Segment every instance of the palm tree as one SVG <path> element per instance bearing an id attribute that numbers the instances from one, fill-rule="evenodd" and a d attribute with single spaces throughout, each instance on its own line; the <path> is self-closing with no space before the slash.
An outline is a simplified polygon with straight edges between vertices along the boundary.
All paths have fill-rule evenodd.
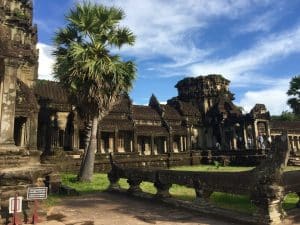
<path id="1" fill-rule="evenodd" d="M 289 99 L 287 103 L 288 103 L 293 110 L 294 114 L 296 115 L 300 115 L 300 75 L 293 77 L 291 81 L 290 82 L 290 87 L 287 93 L 289 96 L 293 96 L 293 97 Z"/>
<path id="2" fill-rule="evenodd" d="M 76 5 L 69 13 L 66 17 L 67 25 L 56 33 L 54 40 L 56 45 L 56 49 L 53 53 L 56 59 L 54 70 L 55 77 L 64 85 L 69 92 L 78 109 L 85 118 L 88 118 L 90 128 L 88 131 L 87 142 L 78 177 L 79 181 L 91 181 L 94 169 L 95 154 L 97 139 L 97 130 L 99 121 L 104 117 L 116 102 L 121 94 L 128 92 L 131 88 L 136 75 L 136 65 L 131 61 L 124 61 L 119 55 L 111 53 L 125 45 L 133 45 L 135 41 L 135 37 L 131 31 L 126 27 L 121 27 L 119 24 L 125 15 L 121 9 L 113 7 L 106 7 L 101 5 L 86 3 Z"/>

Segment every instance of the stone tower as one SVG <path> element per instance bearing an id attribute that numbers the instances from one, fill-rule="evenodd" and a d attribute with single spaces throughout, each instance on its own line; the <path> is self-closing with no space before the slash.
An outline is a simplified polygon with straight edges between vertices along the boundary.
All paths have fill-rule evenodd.
<path id="1" fill-rule="evenodd" d="M 198 107 L 203 114 L 203 116 L 219 101 L 220 97 L 225 98 L 229 100 L 233 100 L 233 94 L 229 90 L 229 85 L 230 81 L 224 78 L 220 75 L 209 75 L 205 76 L 192 77 L 186 78 L 178 82 L 175 87 L 178 89 L 178 98 L 183 101 L 192 101 L 194 105 Z"/>
<path id="2" fill-rule="evenodd" d="M 51 169 L 41 167 L 39 163 L 39 153 L 36 149 L 36 139 L 38 106 L 33 91 L 33 87 L 37 79 L 38 57 L 38 50 L 36 49 L 37 39 L 37 29 L 32 24 L 32 4 L 31 0 L 0 0 L 0 178 L 0 224 L 4 224 L 4 220 L 8 218 L 7 206 L 8 202 L 8 198 L 17 193 L 22 196 L 26 196 L 26 191 L 27 187 L 37 183 L 40 178 L 43 179 L 46 175 L 51 173 Z"/>
<path id="3" fill-rule="evenodd" d="M 0 0 L 0 107 L 0 151 L 3 151 L 14 146 L 14 127 L 15 119 L 16 97 L 18 86 L 21 84 L 26 87 L 31 88 L 34 84 L 37 78 L 38 58 L 38 50 L 36 49 L 37 37 L 37 28 L 32 25 L 32 0 Z"/>

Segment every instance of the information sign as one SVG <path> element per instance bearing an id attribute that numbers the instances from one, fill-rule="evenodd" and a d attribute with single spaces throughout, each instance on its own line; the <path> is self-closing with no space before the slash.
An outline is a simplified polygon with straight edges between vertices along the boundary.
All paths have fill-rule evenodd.
<path id="1" fill-rule="evenodd" d="M 30 200 L 40 200 L 47 199 L 47 195 L 48 189 L 47 187 L 29 187 L 27 191 L 27 199 Z"/>

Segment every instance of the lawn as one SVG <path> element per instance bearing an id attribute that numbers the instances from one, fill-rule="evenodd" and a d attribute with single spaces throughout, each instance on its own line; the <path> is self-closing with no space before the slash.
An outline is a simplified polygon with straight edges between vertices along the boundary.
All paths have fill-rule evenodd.
<path id="1" fill-rule="evenodd" d="M 93 179 L 91 183 L 82 183 L 76 181 L 76 175 L 72 174 L 62 174 L 62 180 L 63 184 L 73 188 L 77 190 L 81 194 L 85 194 L 99 192 L 106 190 L 109 186 L 109 182 L 106 174 L 98 173 L 93 176 Z M 241 212 L 248 213 L 252 213 L 255 209 L 254 205 L 251 204 L 248 196 L 228 194 L 226 193 L 214 192 L 211 196 L 211 202 L 217 206 L 230 209 Z M 205 166 L 195 166 L 177 167 L 172 169 L 176 170 L 195 171 L 199 171 L 222 172 L 226 171 L 229 172 L 246 171 L 251 169 L 254 167 L 223 167 L 209 166 L 203 165 Z M 176 198 L 183 200 L 189 201 L 193 201 L 195 198 L 195 194 L 194 189 L 174 184 L 170 190 L 171 195 Z M 288 209 L 295 208 L 298 201 L 298 196 L 294 194 L 287 195 L 283 204 L 284 209 Z M 155 194 L 156 190 L 152 183 L 146 182 L 142 182 L 141 187 L 143 191 L 148 193 Z M 125 189 L 128 189 L 129 185 L 125 179 L 120 179 L 120 186 Z M 289 167 L 288 170 L 294 170 L 297 168 Z M 54 200 L 58 200 L 55 197 Z"/>

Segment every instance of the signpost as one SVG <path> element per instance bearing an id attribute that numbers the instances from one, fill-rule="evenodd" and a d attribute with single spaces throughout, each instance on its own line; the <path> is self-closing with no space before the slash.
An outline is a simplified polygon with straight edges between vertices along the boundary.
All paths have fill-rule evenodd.
<path id="1" fill-rule="evenodd" d="M 32 219 L 32 223 L 35 224 L 38 222 L 38 212 L 37 214 L 38 206 L 38 200 L 43 200 L 47 199 L 47 195 L 48 189 L 47 187 L 29 187 L 27 191 L 27 199 L 30 200 L 34 200 L 34 205 L 35 205 L 34 209 L 34 213 Z"/>
<path id="2" fill-rule="evenodd" d="M 17 213 L 22 212 L 22 203 L 23 197 L 19 197 L 17 193 L 16 192 L 15 197 L 13 197 L 9 198 L 9 213 L 13 213 L 12 223 L 8 224 L 11 225 L 20 225 L 21 223 L 20 219 L 18 218 Z"/>

